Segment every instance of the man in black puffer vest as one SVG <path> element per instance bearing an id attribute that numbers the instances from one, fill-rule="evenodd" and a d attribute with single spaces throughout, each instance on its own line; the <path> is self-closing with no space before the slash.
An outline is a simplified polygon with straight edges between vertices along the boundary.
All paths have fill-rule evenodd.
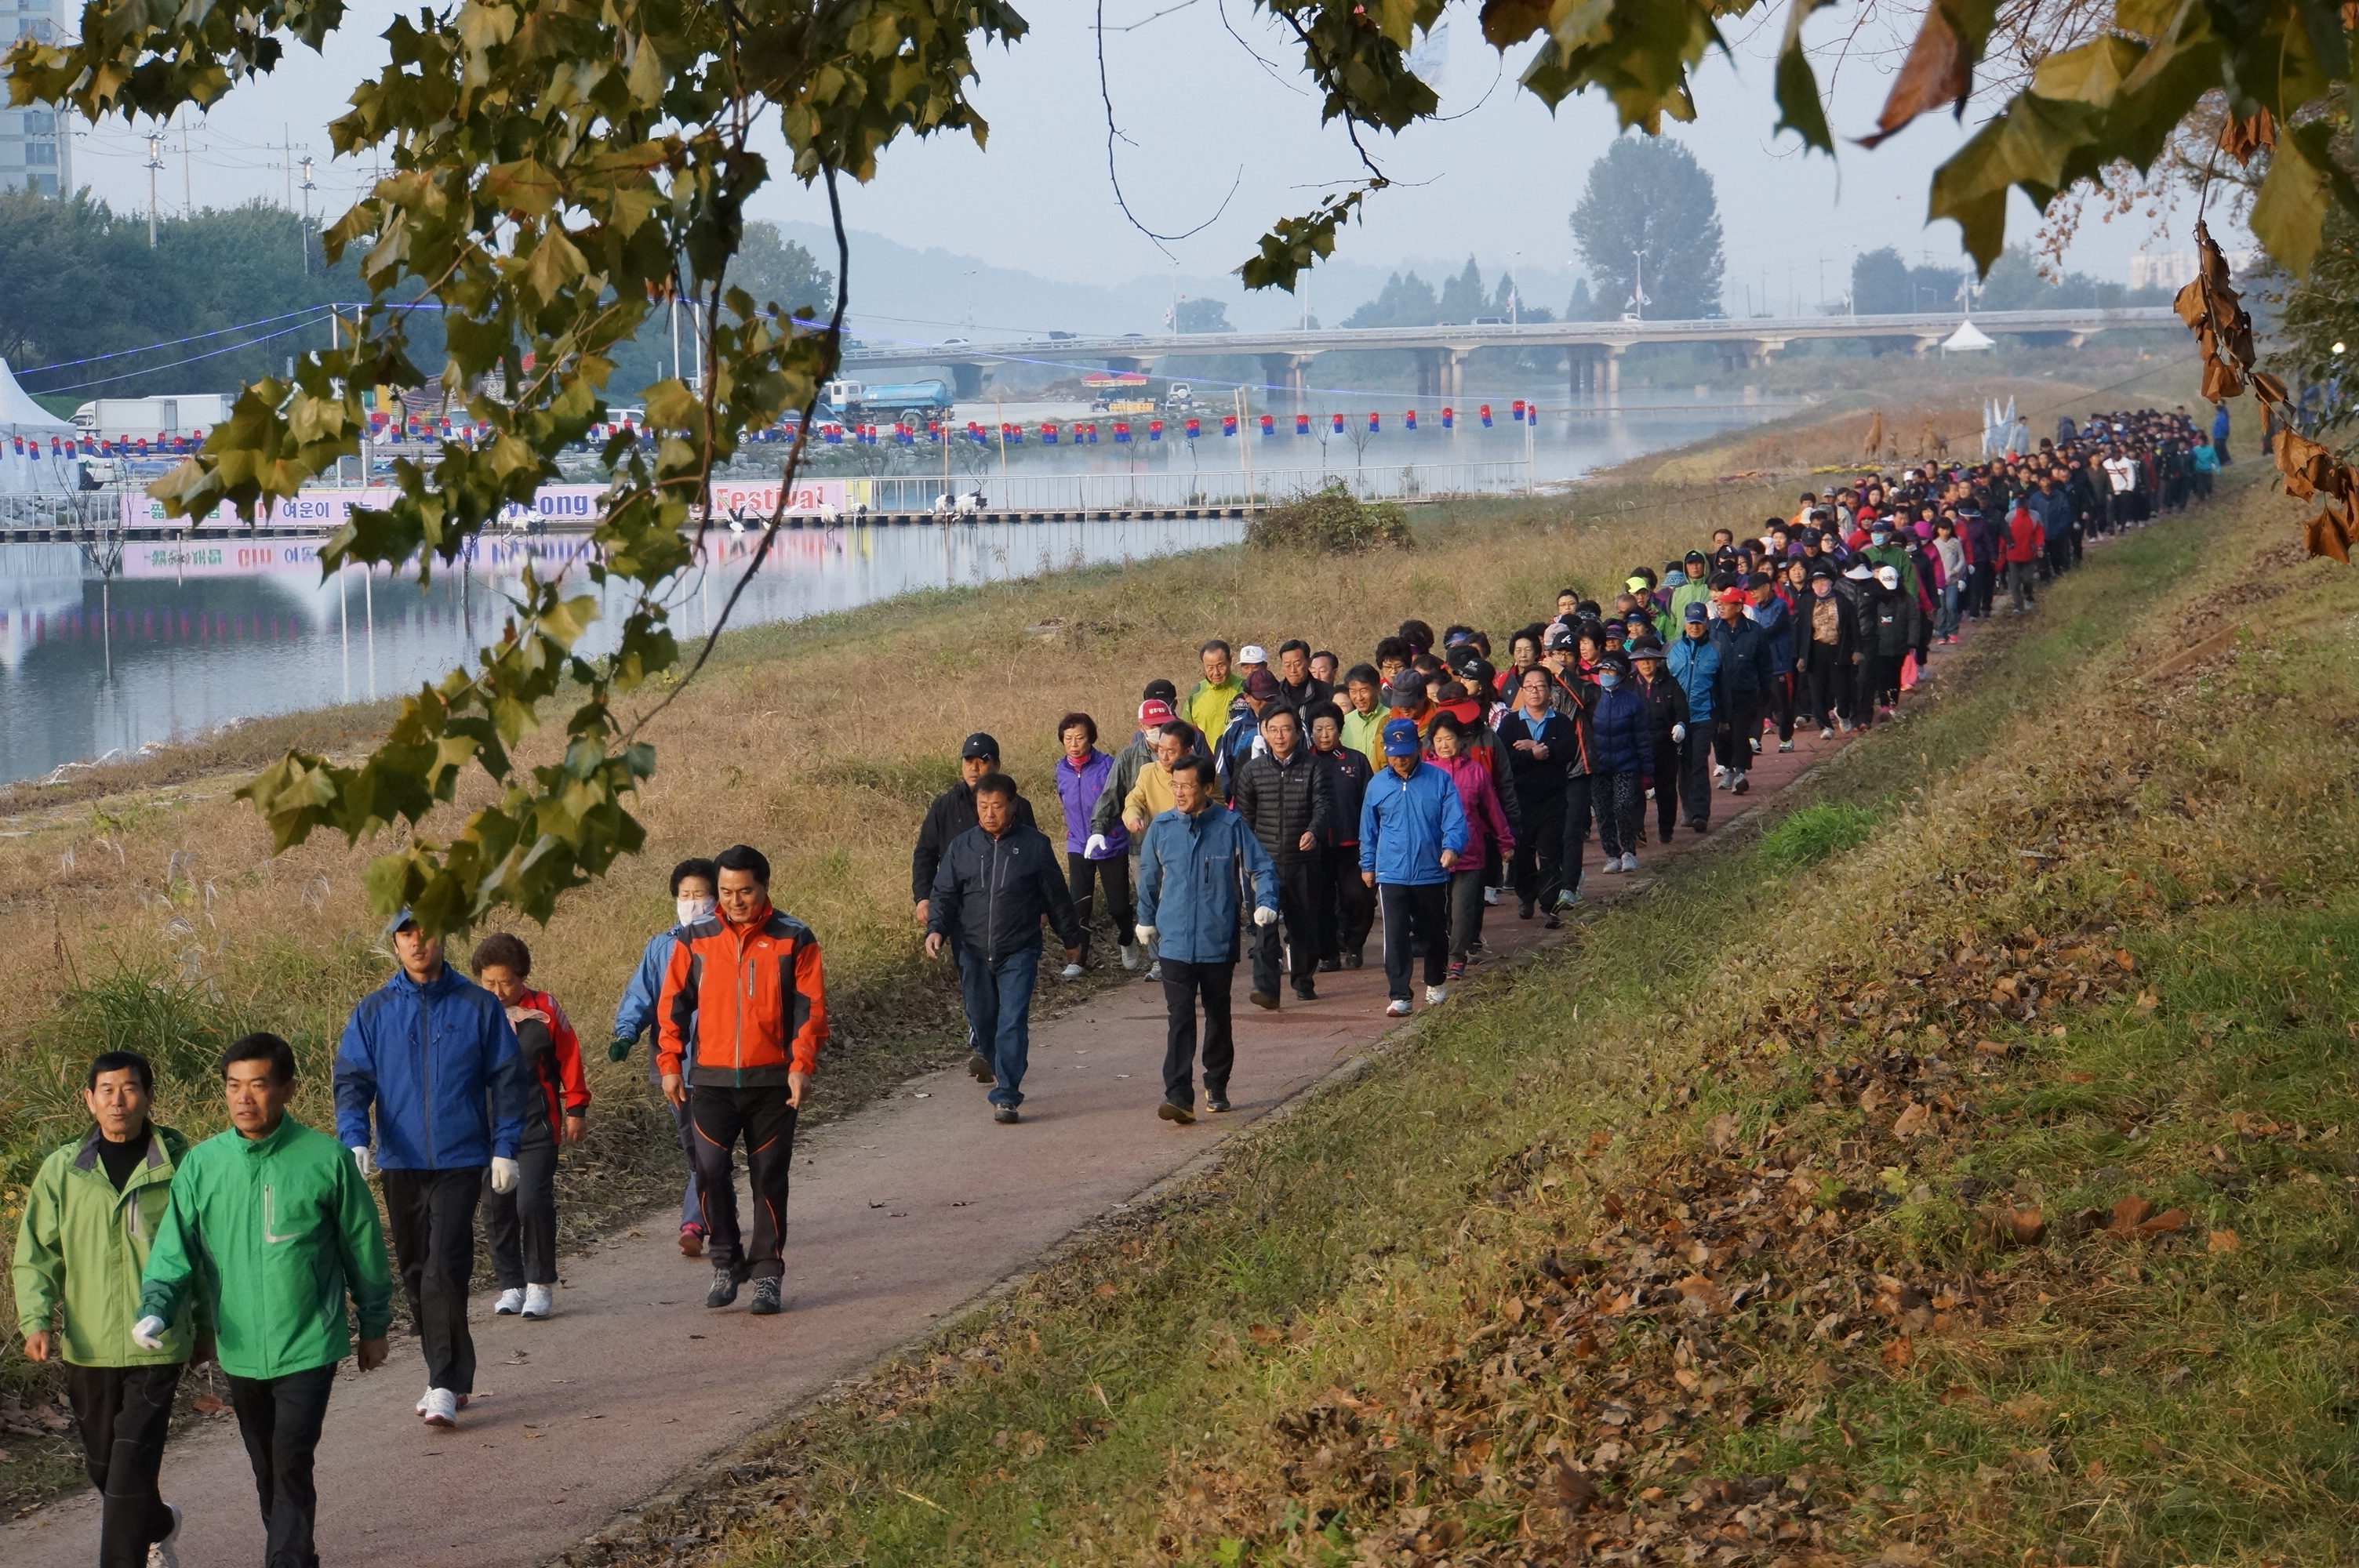
<path id="1" fill-rule="evenodd" d="M 1303 743 L 1299 719 L 1291 708 L 1273 705 L 1260 720 L 1267 752 L 1243 762 L 1236 775 L 1235 808 L 1275 863 L 1279 885 L 1279 904 L 1295 995 L 1301 1000 L 1316 1000 L 1313 977 L 1319 956 L 1330 944 L 1324 929 L 1331 897 L 1324 885 L 1326 864 L 1319 848 L 1332 827 L 1332 781 Z M 1258 927 L 1253 944 L 1254 987 L 1249 1000 L 1266 1010 L 1277 1008 L 1280 968 L 1279 925 Z"/>

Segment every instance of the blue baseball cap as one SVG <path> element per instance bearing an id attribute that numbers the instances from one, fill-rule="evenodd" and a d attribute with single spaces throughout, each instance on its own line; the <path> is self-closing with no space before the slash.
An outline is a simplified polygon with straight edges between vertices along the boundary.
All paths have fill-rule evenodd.
<path id="1" fill-rule="evenodd" d="M 1709 620 L 1709 613 L 1702 603 L 1699 601 L 1691 601 L 1685 607 L 1684 619 L 1691 623 Z"/>
<path id="2" fill-rule="evenodd" d="M 405 927 L 418 924 L 414 913 L 409 907 L 405 905 L 395 914 L 385 928 L 384 935 L 389 938 Z"/>
<path id="3" fill-rule="evenodd" d="M 1417 755 L 1421 751 L 1418 727 L 1413 719 L 1402 718 L 1387 720 L 1381 731 L 1383 752 L 1386 757 Z"/>

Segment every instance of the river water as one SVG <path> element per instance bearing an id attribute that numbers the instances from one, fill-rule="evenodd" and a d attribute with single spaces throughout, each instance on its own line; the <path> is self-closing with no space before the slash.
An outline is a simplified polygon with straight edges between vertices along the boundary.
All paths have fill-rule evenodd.
<path id="1" fill-rule="evenodd" d="M 162 543 L 128 545 L 120 575 L 103 582 L 74 545 L 0 545 L 0 783 L 48 776 L 63 765 L 129 754 L 244 719 L 404 694 L 440 676 L 499 633 L 507 601 L 528 562 L 544 579 L 562 570 L 585 583 L 579 536 L 481 540 L 465 573 L 439 573 L 429 589 L 386 573 L 352 570 L 322 582 L 314 542 L 220 539 L 194 551 Z M 740 600 L 733 624 L 781 622 L 849 609 L 914 590 L 968 585 L 1225 545 L 1242 535 L 1238 520 L 1173 520 L 851 526 L 787 531 Z M 1785 412 L 1770 404 L 1628 407 L 1621 416 L 1546 418 L 1531 436 L 1529 467 L 1521 429 L 1459 433 L 1459 454 L 1505 473 L 1507 482 L 1568 477 Z M 673 588 L 673 627 L 684 640 L 707 629 L 751 545 L 723 535 L 706 563 Z M 1324 454 L 1338 470 L 1437 460 L 1440 444 L 1406 435 Z M 1212 438 L 1160 460 L 1210 474 L 1239 464 L 1241 442 Z M 1103 448 L 1030 456 L 1033 473 L 1122 471 Z M 622 604 L 601 597 L 604 614 L 583 644 L 589 654 L 605 651 Z"/>

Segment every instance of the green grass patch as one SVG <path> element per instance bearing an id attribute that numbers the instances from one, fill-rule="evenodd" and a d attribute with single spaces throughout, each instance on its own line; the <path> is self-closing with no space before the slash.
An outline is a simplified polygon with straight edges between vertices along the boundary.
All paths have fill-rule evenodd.
<path id="1" fill-rule="evenodd" d="M 1759 852 L 1764 861 L 1779 870 L 1793 870 L 1817 862 L 1867 840 L 1881 816 L 1875 809 L 1846 802 L 1820 801 L 1792 812 L 1763 836 Z"/>

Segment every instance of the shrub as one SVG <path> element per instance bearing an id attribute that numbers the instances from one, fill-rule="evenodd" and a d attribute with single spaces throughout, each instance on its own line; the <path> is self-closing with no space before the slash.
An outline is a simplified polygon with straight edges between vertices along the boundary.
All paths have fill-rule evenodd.
<path id="1" fill-rule="evenodd" d="M 1246 545 L 1257 550 L 1287 550 L 1313 555 L 1351 555 L 1378 548 L 1409 548 L 1412 534 L 1404 510 L 1393 501 L 1369 505 L 1352 494 L 1339 481 L 1317 492 L 1304 493 L 1256 514 L 1247 522 Z"/>

